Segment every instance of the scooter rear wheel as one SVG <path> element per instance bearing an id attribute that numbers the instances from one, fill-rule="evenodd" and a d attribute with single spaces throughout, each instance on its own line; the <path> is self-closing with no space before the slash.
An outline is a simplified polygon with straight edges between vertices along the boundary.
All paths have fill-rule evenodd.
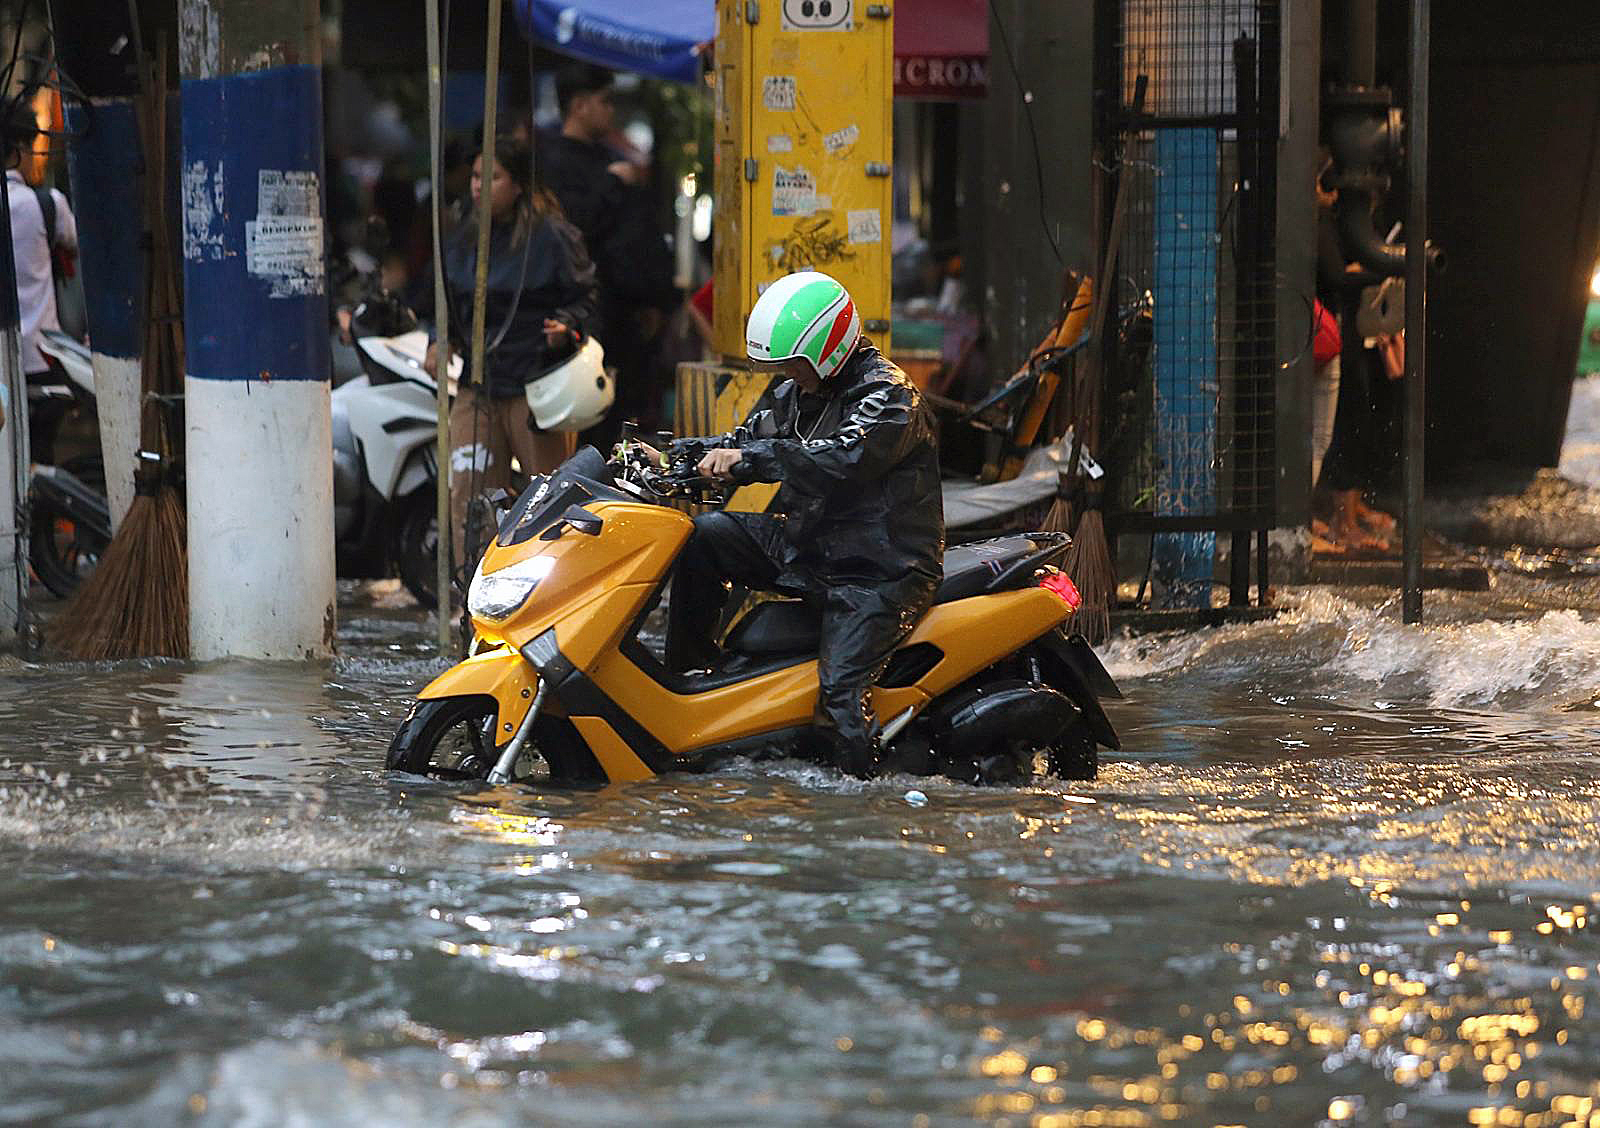
<path id="1" fill-rule="evenodd" d="M 392 551 L 397 572 L 404 586 L 423 608 L 433 610 L 437 605 L 437 588 L 436 555 L 438 538 L 435 495 L 432 488 L 423 488 L 414 492 L 403 501 L 397 515 Z"/>
<path id="2" fill-rule="evenodd" d="M 30 502 L 31 516 L 29 550 L 30 562 L 41 583 L 57 598 L 68 599 L 81 583 L 97 566 L 108 545 L 105 539 L 54 506 L 47 498 L 35 495 Z M 103 495 L 105 491 L 104 469 L 99 456 L 81 456 L 67 461 L 63 468 Z"/>

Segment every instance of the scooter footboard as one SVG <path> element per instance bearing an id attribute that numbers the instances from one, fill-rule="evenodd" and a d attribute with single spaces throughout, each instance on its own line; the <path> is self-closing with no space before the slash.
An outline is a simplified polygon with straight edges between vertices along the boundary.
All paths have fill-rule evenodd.
<path id="1" fill-rule="evenodd" d="M 419 700 L 475 695 L 491 696 L 497 703 L 497 744 L 510 738 L 531 706 L 537 683 L 537 674 L 527 661 L 515 648 L 506 645 L 478 653 L 445 671 L 417 694 Z"/>

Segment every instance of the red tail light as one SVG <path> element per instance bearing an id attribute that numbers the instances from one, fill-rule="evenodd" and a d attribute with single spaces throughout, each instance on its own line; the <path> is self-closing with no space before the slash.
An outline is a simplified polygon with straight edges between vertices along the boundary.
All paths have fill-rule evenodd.
<path id="1" fill-rule="evenodd" d="M 1065 572 L 1054 571 L 1041 578 L 1038 585 L 1054 593 L 1075 612 L 1081 607 L 1082 599 L 1081 594 L 1069 576 Z"/>

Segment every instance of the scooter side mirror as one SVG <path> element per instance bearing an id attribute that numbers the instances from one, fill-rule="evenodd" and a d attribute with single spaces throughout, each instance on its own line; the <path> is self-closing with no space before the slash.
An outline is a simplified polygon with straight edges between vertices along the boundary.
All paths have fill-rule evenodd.
<path id="1" fill-rule="evenodd" d="M 564 526 L 569 526 L 576 531 L 592 536 L 599 536 L 603 526 L 603 519 L 580 506 L 575 504 L 569 507 L 558 521 L 541 535 L 541 539 L 548 540 L 558 539 Z"/>
<path id="2" fill-rule="evenodd" d="M 563 516 L 563 520 L 578 532 L 593 536 L 597 536 L 601 533 L 603 525 L 603 519 L 579 505 L 572 505 Z"/>

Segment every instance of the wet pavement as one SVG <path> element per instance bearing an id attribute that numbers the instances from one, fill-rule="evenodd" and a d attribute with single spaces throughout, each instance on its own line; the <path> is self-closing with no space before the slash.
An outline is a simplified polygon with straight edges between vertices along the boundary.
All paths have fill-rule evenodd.
<path id="1" fill-rule="evenodd" d="M 1426 627 L 1402 627 L 1391 591 L 1291 587 L 1277 621 L 1110 642 L 1101 653 L 1129 697 L 1110 708 L 1125 745 L 1091 784 L 982 789 L 903 777 L 860 784 L 803 764 L 735 762 L 718 771 L 590 792 L 488 791 L 385 775 L 381 754 L 413 691 L 435 668 L 428 626 L 402 599 L 346 588 L 337 661 L 330 667 L 145 662 L 90 666 L 0 659 L 0 1124 L 433 1124 L 1023 1125 L 1600 1124 L 1600 949 L 1588 925 L 1600 912 L 1600 571 L 1580 555 L 1488 550 L 1491 593 L 1430 593 Z"/>

